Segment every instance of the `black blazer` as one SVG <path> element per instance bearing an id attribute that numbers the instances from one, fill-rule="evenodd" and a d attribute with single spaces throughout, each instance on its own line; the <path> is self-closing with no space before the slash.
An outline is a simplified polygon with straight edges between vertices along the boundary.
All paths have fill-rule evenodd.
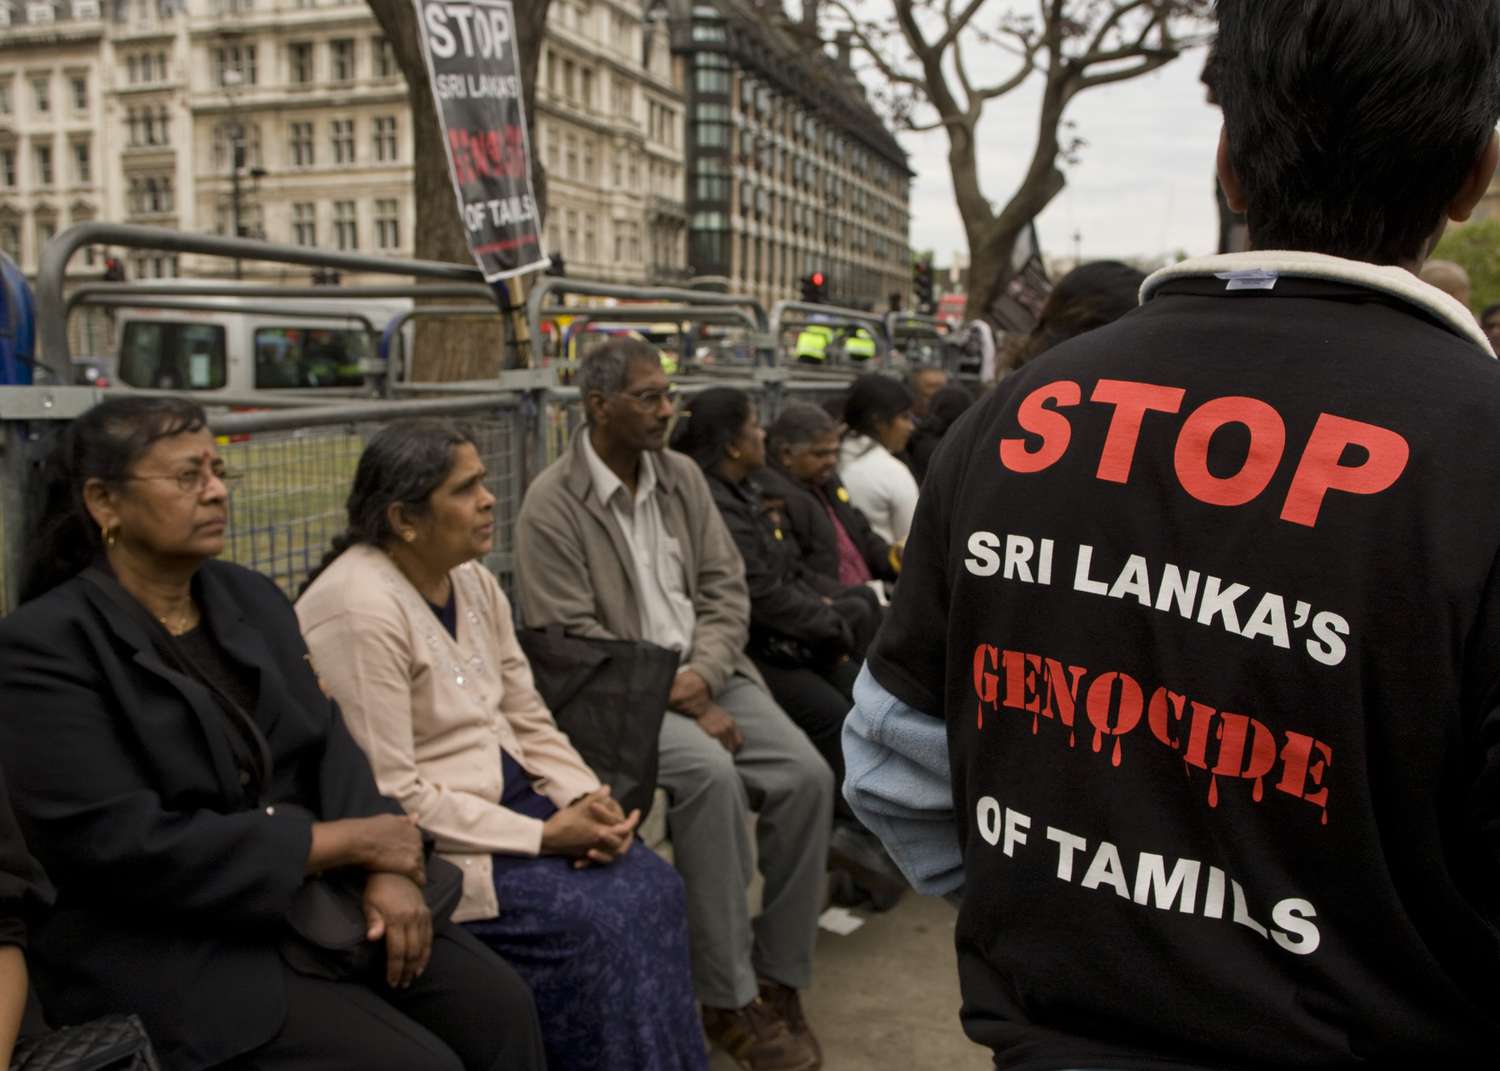
<path id="1" fill-rule="evenodd" d="M 769 515 L 757 483 L 734 484 L 713 472 L 705 473 L 717 507 L 743 558 L 751 607 L 751 652 L 764 636 L 787 637 L 841 655 L 852 651 L 853 631 L 838 609 L 822 600 L 843 590 L 834 582 L 810 572 L 803 563 L 797 543 Z"/>
<path id="2" fill-rule="evenodd" d="M 28 851 L 11 808 L 3 777 L 0 775 L 0 946 L 11 945 L 25 947 L 28 921 L 34 918 L 52 899 L 52 890 L 38 864 Z"/>
<path id="3" fill-rule="evenodd" d="M 768 499 L 779 504 L 793 537 L 797 540 L 804 561 L 810 569 L 837 582 L 839 576 L 837 542 L 834 527 L 819 496 L 791 478 L 787 473 L 772 464 L 756 473 L 755 479 Z M 865 561 L 874 579 L 894 582 L 899 576 L 891 548 L 872 528 L 863 513 L 851 503 L 841 481 L 835 476 L 821 489 Z"/>
<path id="4" fill-rule="evenodd" d="M 325 820 L 401 811 L 378 793 L 370 767 L 314 676 L 291 604 L 271 581 L 238 565 L 206 562 L 193 583 L 206 623 L 232 659 L 257 673 L 260 695 L 254 716 L 269 743 L 274 765 L 263 807 L 248 809 L 221 711 L 206 688 L 163 664 L 142 621 L 126 614 L 95 586 L 77 577 L 0 620 L 0 748 L 23 833 L 58 889 L 56 910 L 31 933 L 30 958 L 41 999 L 53 1023 L 80 1022 L 109 1012 L 139 1012 L 167 1069 L 188 1071 L 222 1062 L 267 1042 L 284 1023 L 286 998 L 277 943 L 288 907 L 303 879 L 312 821 L 277 809 L 276 803 L 296 803 Z"/>

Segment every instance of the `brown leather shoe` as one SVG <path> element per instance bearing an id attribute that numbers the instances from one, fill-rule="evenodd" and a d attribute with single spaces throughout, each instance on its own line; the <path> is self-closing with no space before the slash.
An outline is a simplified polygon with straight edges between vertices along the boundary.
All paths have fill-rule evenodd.
<path id="1" fill-rule="evenodd" d="M 740 1009 L 703 1008 L 704 1030 L 710 1042 L 725 1050 L 743 1071 L 817 1071 L 821 1059 L 810 1060 L 805 1045 L 791 1034 L 781 1017 L 762 1000 L 758 999 Z"/>
<path id="2" fill-rule="evenodd" d="M 760 982 L 761 999 L 771 1008 L 785 1025 L 788 1032 L 799 1044 L 812 1062 L 809 1067 L 814 1071 L 822 1066 L 822 1056 L 821 1047 L 805 1018 L 797 989 L 764 980 Z"/>

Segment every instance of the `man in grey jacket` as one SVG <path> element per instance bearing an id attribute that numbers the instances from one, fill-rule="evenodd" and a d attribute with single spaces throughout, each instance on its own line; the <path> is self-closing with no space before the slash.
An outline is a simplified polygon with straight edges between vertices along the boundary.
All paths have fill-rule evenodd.
<path id="1" fill-rule="evenodd" d="M 650 641 L 679 651 L 682 659 L 660 735 L 659 782 L 671 799 L 668 822 L 676 863 L 686 884 L 696 983 L 708 1037 L 753 1071 L 811 1071 L 822 1064 L 818 1045 L 803 1016 L 798 991 L 809 984 L 833 801 L 830 773 L 815 749 L 773 700 L 745 651 L 750 612 L 742 562 L 696 463 L 664 449 L 673 409 L 671 389 L 654 347 L 619 338 L 585 356 L 576 377 L 588 421 L 563 456 L 540 475 L 526 494 L 517 529 L 517 574 L 523 618 L 528 627 L 560 625 L 572 636 Z M 765 883 L 763 912 L 752 923 L 745 895 L 755 866 L 748 821 L 752 807 L 759 815 L 756 846 Z"/>

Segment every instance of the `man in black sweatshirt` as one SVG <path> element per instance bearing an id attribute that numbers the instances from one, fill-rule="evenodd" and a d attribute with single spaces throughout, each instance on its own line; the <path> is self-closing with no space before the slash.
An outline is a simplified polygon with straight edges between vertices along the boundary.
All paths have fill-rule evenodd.
<path id="1" fill-rule="evenodd" d="M 1469 311 L 1415 276 L 1448 221 L 1467 218 L 1495 173 L 1500 95 L 1500 5 L 1493 0 L 1219 0 L 1220 177 L 1232 208 L 1247 211 L 1254 252 L 1187 262 L 1148 278 L 1141 307 L 1114 324 L 1066 343 L 1013 375 L 948 434 L 925 484 L 895 603 L 872 650 L 845 733 L 849 800 L 924 891 L 962 893 L 957 939 L 965 1029 L 1008 1069 L 1494 1067 L 1500 1059 L 1500 366 Z"/>

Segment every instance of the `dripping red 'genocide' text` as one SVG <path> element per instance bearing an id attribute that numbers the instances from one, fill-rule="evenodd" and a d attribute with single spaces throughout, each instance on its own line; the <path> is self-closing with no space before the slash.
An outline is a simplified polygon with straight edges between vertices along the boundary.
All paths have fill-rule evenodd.
<path id="1" fill-rule="evenodd" d="M 986 708 L 998 716 L 1000 709 L 1031 715 L 1032 734 L 1040 736 L 1046 722 L 1049 736 L 1066 730 L 1068 748 L 1076 748 L 1078 730 L 1091 734 L 1091 749 L 1099 754 L 1109 742 L 1111 766 L 1119 768 L 1131 746 L 1164 747 L 1179 754 L 1183 763 L 1209 773 L 1208 806 L 1219 806 L 1219 778 L 1245 783 L 1254 803 L 1264 802 L 1267 782 L 1275 790 L 1314 806 L 1326 826 L 1330 790 L 1325 781 L 1333 761 L 1333 747 L 1309 735 L 1289 730 L 1277 731 L 1255 717 L 1223 710 L 1160 685 L 1148 695 L 1140 682 L 1124 671 L 1092 673 L 1084 667 L 1036 654 L 979 644 L 973 654 L 973 682 L 978 702 L 978 728 L 984 731 Z"/>

